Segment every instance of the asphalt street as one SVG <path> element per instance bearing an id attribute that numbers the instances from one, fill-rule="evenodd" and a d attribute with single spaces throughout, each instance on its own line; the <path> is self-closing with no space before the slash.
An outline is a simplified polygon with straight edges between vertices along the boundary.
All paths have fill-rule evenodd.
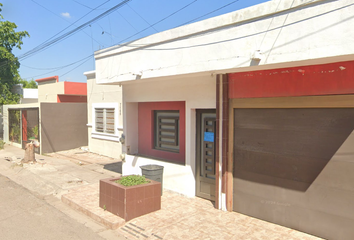
<path id="1" fill-rule="evenodd" d="M 56 240 L 71 239 L 95 240 L 102 239 L 98 234 L 63 213 L 54 207 L 48 204 L 46 201 L 35 195 L 28 190 L 12 181 L 8 178 L 0 174 L 0 239 L 9 240 L 20 240 L 24 239 L 29 240 L 33 239 L 37 240 L 46 239 Z"/>

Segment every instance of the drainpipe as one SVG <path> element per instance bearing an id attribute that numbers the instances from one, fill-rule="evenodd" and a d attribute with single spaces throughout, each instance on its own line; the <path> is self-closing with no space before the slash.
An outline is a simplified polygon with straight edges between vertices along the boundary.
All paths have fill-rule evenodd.
<path id="1" fill-rule="evenodd" d="M 223 116 L 222 106 L 223 102 L 223 79 L 222 75 L 220 75 L 218 81 L 219 79 L 219 209 L 224 210 L 225 202 L 224 204 L 225 199 L 222 192 L 222 176 L 223 178 L 222 169 L 223 162 L 222 155 L 222 132 L 223 120 L 222 122 Z"/>
<path id="2" fill-rule="evenodd" d="M 224 98 L 223 94 L 224 82 L 224 75 L 222 74 L 218 74 L 217 77 L 218 84 L 217 85 L 219 86 L 218 93 L 218 107 L 217 105 L 218 113 L 218 129 L 219 127 L 218 138 L 219 138 L 218 145 L 219 148 L 218 155 L 219 162 L 217 170 L 218 170 L 218 190 L 219 188 L 218 195 L 218 209 L 220 209 L 224 211 L 227 211 L 226 206 L 226 196 L 222 189 L 223 189 L 223 166 L 224 162 L 223 155 L 223 142 L 224 144 L 223 137 L 223 123 L 224 115 L 223 110 Z"/>

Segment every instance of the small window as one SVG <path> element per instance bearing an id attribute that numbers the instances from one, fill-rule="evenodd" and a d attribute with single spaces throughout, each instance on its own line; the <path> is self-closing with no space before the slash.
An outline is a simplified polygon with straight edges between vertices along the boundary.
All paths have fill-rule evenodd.
<path id="1" fill-rule="evenodd" d="M 95 108 L 95 131 L 99 133 L 115 134 L 115 109 L 113 108 Z"/>
<path id="2" fill-rule="evenodd" d="M 179 111 L 155 111 L 155 117 L 154 121 L 155 125 L 155 149 L 166 151 L 175 152 L 179 152 Z"/>

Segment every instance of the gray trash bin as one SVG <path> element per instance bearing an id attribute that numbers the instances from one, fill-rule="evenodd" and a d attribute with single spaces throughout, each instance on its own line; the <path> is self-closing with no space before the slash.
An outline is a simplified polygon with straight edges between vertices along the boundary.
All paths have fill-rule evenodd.
<path id="1" fill-rule="evenodd" d="M 146 178 L 159 182 L 161 182 L 161 194 L 162 196 L 163 186 L 163 168 L 165 167 L 158 165 L 154 165 L 150 164 L 152 165 L 148 165 L 140 166 L 140 167 L 142 170 L 142 176 L 143 174 Z"/>

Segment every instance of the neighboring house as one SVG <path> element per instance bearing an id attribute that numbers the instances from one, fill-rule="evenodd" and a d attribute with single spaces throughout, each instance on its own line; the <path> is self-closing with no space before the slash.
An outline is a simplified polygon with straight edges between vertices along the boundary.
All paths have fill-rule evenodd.
<path id="1" fill-rule="evenodd" d="M 25 144 L 32 139 L 38 139 L 40 142 L 40 148 L 36 150 L 41 153 L 46 153 L 66 150 L 82 146 L 87 146 L 87 132 L 86 125 L 87 113 L 86 92 L 87 90 L 86 83 L 68 82 L 59 82 L 58 76 L 47 78 L 37 79 L 38 87 L 38 101 L 34 103 L 7 105 L 3 105 L 4 133 L 4 141 L 9 142 L 20 147 L 24 148 Z"/>
<path id="2" fill-rule="evenodd" d="M 38 89 L 33 89 L 25 88 L 24 89 L 22 84 L 17 84 L 12 88 L 12 92 L 13 92 L 20 95 L 21 96 L 20 100 L 20 104 L 35 103 L 39 102 L 38 101 Z"/>
<path id="3" fill-rule="evenodd" d="M 52 102 L 63 103 L 68 102 L 83 103 L 87 103 L 87 84 L 78 82 L 59 82 L 59 76 L 54 76 L 52 77 L 37 79 L 36 81 L 38 84 L 38 98 L 39 102 Z"/>
<path id="4" fill-rule="evenodd" d="M 354 210 L 351 206 L 354 199 L 353 177 L 354 169 L 353 136 L 354 124 L 354 32 L 354 3 L 350 0 L 333 1 L 325 0 L 302 0 L 286 1 L 274 0 L 259 5 L 159 33 L 131 42 L 95 52 L 96 70 L 86 74 L 92 83 L 92 90 L 100 88 L 101 103 L 106 102 L 107 106 L 88 107 L 90 127 L 94 128 L 95 114 L 106 118 L 95 132 L 106 131 L 105 135 L 117 140 L 123 133 L 126 139 L 122 145 L 122 153 L 126 153 L 123 168 L 123 175 L 141 173 L 140 165 L 155 164 L 164 166 L 163 187 L 190 196 L 196 196 L 214 200 L 217 208 L 235 211 L 329 239 L 351 239 L 354 235 Z M 122 101 L 123 131 L 107 117 L 111 109 L 120 111 Z M 118 143 L 114 145 L 117 156 L 121 153 L 121 147 Z M 103 98 L 111 91 L 118 91 L 108 99 Z M 102 146 L 113 146 L 102 142 Z"/>

